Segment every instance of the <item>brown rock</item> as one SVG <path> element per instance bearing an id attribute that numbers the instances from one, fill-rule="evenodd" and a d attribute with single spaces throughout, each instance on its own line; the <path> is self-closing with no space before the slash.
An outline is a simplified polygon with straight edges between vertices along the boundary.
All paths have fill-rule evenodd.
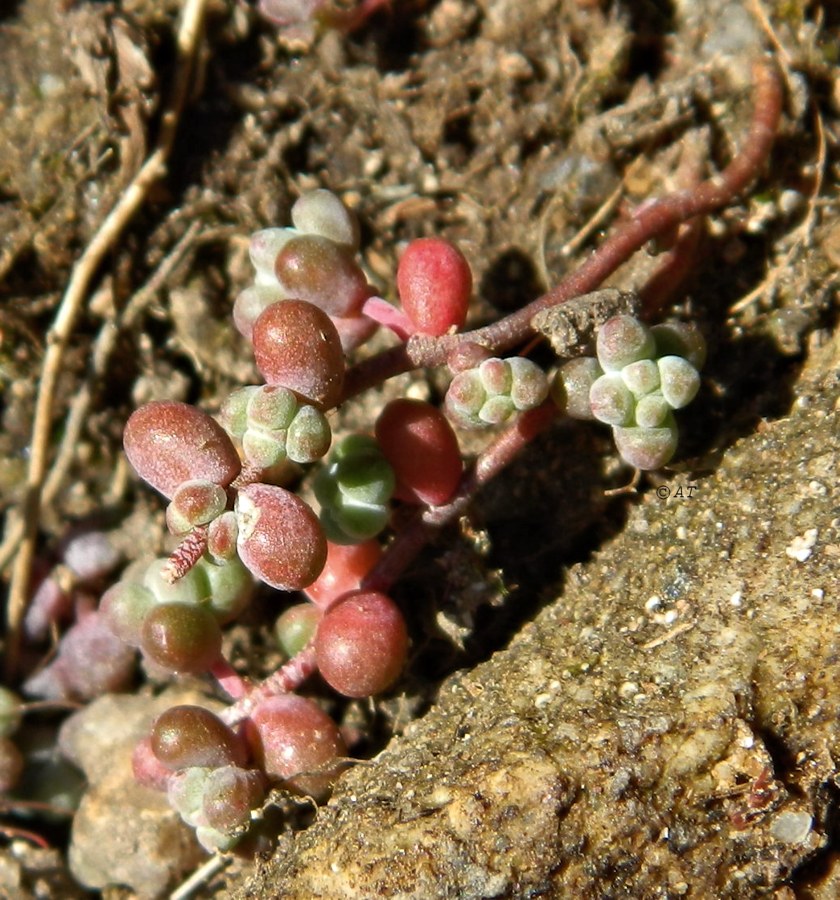
<path id="1" fill-rule="evenodd" d="M 374 761 L 341 777 L 334 798 L 307 832 L 284 839 L 276 856 L 237 896 L 298 898 L 379 897 L 421 898 L 658 896 L 747 897 L 782 889 L 794 871 L 825 848 L 829 799 L 840 753 L 840 649 L 835 605 L 840 587 L 836 486 L 840 340 L 815 355 L 790 416 L 767 426 L 728 451 L 718 472 L 707 478 L 678 477 L 647 493 L 620 535 L 590 562 L 570 570 L 563 594 L 514 640 L 510 648 L 444 686 L 437 706 Z"/>

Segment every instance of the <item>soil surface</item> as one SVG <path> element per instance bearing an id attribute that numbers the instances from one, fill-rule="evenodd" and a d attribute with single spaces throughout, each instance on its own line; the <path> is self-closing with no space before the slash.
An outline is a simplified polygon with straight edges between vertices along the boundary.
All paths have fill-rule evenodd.
<path id="1" fill-rule="evenodd" d="M 747 196 L 706 221 L 690 264 L 667 281 L 669 310 L 700 325 L 710 346 L 700 397 L 680 417 L 681 449 L 668 471 L 644 476 L 633 489 L 604 428 L 559 420 L 480 494 L 467 516 L 441 531 L 394 591 L 409 621 L 413 654 L 403 681 L 376 703 L 339 703 L 316 684 L 308 690 L 357 735 L 358 757 L 323 809 L 280 795 L 266 819 L 280 846 L 257 861 L 220 859 L 195 880 L 198 897 L 834 897 L 839 889 L 838 845 L 840 514 L 836 448 L 840 405 L 838 166 L 840 18 L 830 4 L 677 0 L 667 4 L 562 0 L 393 0 L 350 30 L 277 27 L 246 3 L 16 1 L 0 11 L 0 491 L 5 522 L 0 564 L 11 594 L 22 533 L 34 538 L 35 574 L 49 571 L 70 528 L 91 524 L 106 531 L 124 563 L 167 549 L 161 500 L 140 484 L 121 455 L 121 430 L 132 409 L 149 399 L 182 399 L 215 413 L 231 389 L 258 380 L 250 349 L 230 324 L 231 301 L 252 279 L 247 237 L 257 228 L 286 224 L 293 199 L 315 186 L 333 189 L 360 217 L 365 272 L 384 298 L 395 300 L 395 265 L 408 239 L 438 234 L 459 242 L 477 285 L 469 325 L 491 322 L 533 299 L 586 259 L 608 231 L 648 198 L 685 186 L 687 159 L 703 178 L 721 170 L 742 145 L 752 110 L 752 63 L 769 53 L 783 75 L 786 105 L 772 157 Z M 168 687 L 142 674 L 134 691 L 91 703 L 61 743 L 79 769 L 76 814 L 34 807 L 33 773 L 51 759 L 67 710 L 30 713 L 20 739 L 33 770 L 18 791 L 3 799 L 0 897 L 164 897 L 203 863 L 203 854 L 158 797 L 131 785 L 130 749 L 171 694 L 201 688 L 197 682 Z M 264 676 L 281 660 L 269 636 L 279 601 L 267 591 L 225 639 L 238 670 Z M 401 395 L 440 400 L 446 373 L 421 371 L 399 377 L 341 406 L 335 434 L 369 427 L 385 400 Z M 649 247 L 620 269 L 609 284 L 626 291 L 644 286 L 665 247 Z M 61 344 L 48 430 L 34 434 L 36 401 L 54 344 Z M 40 644 L 24 645 L 11 688 L 48 659 L 65 622 Z M 26 477 L 46 453 L 46 478 L 40 512 L 27 503 Z M 205 27 L 178 49 L 181 9 L 203 8 Z M 462 445 L 472 457 L 490 438 L 465 432 Z M 394 343 L 380 334 L 362 355 Z"/>

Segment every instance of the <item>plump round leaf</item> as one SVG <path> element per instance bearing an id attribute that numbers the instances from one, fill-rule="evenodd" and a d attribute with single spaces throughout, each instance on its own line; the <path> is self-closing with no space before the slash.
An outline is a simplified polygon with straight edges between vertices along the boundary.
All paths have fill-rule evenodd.
<path id="1" fill-rule="evenodd" d="M 706 359 L 707 348 L 705 340 L 695 324 L 690 323 L 671 321 L 662 323 L 652 326 L 651 331 L 654 337 L 657 357 L 672 356 L 679 356 L 684 358 L 698 370 L 702 369 Z"/>
<path id="2" fill-rule="evenodd" d="M 596 350 L 599 363 L 605 372 L 616 372 L 628 365 L 642 359 L 651 358 L 655 352 L 655 343 L 652 331 L 640 321 L 629 315 L 620 315 L 611 318 L 600 327 L 596 339 Z"/>
<path id="3" fill-rule="evenodd" d="M 643 359 L 624 367 L 621 371 L 621 378 L 636 398 L 646 395 L 659 388 L 660 384 L 660 374 L 656 361 L 649 359 Z"/>
<path id="4" fill-rule="evenodd" d="M 333 720 L 313 702 L 296 695 L 289 694 L 270 698 L 259 705 L 248 721 L 247 735 L 254 757 L 269 777 L 282 780 L 284 786 L 320 800 L 325 797 L 338 774 L 337 760 L 346 755 L 346 747 Z"/>
<path id="5" fill-rule="evenodd" d="M 414 240 L 408 245 L 399 262 L 397 272 L 397 287 L 401 303 L 406 314 L 415 326 L 418 332 L 437 336 L 445 334 L 452 328 L 459 328 L 464 324 L 472 288 L 472 277 L 469 265 L 459 249 L 444 239 L 432 237 Z"/>
<path id="6" fill-rule="evenodd" d="M 298 411 L 288 429 L 286 437 L 286 451 L 289 459 L 295 462 L 303 464 L 315 462 L 327 453 L 331 444 L 332 434 L 328 421 L 322 412 L 313 406 L 304 405 Z"/>
<path id="7" fill-rule="evenodd" d="M 167 798 L 171 806 L 187 824 L 194 826 L 203 825 L 203 803 L 204 793 L 212 768 L 195 766 L 183 769 L 172 774 L 167 781 Z"/>
<path id="8" fill-rule="evenodd" d="M 211 522 L 208 528 L 207 543 L 207 550 L 213 562 L 219 565 L 231 560 L 236 556 L 236 545 L 238 530 L 236 515 L 233 511 L 227 511 Z"/>
<path id="9" fill-rule="evenodd" d="M 293 299 L 270 305 L 259 317 L 254 324 L 252 336 L 257 367 L 268 384 L 286 387 L 317 407 L 327 409 L 335 405 L 341 397 L 345 367 L 343 351 L 337 330 L 327 314 L 311 303 Z"/>
<path id="10" fill-rule="evenodd" d="M 208 607 L 221 625 L 228 623 L 238 617 L 248 605 L 254 592 L 254 582 L 251 573 L 236 556 L 217 562 L 204 558 L 200 559 L 195 568 L 204 573 L 208 584 Z"/>
<path id="11" fill-rule="evenodd" d="M 619 373 L 607 373 L 596 380 L 590 390 L 590 405 L 593 415 L 597 420 L 609 425 L 626 426 L 632 424 L 635 407 L 635 399 Z"/>
<path id="12" fill-rule="evenodd" d="M 290 607 L 282 613 L 275 622 L 274 631 L 277 642 L 281 649 L 288 658 L 292 658 L 306 646 L 314 635 L 321 617 L 321 610 L 312 603 L 301 603 Z"/>
<path id="13" fill-rule="evenodd" d="M 101 598 L 100 607 L 105 622 L 113 633 L 125 643 L 135 647 L 140 645 L 143 624 L 149 612 L 158 602 L 151 590 L 143 585 L 122 580 L 109 588 Z"/>
<path id="14" fill-rule="evenodd" d="M 156 757 L 171 770 L 179 770 L 195 766 L 214 767 L 230 765 L 244 766 L 247 759 L 247 748 L 243 740 L 209 709 L 195 705 L 178 705 L 168 709 L 157 718 L 151 729 L 151 748 Z"/>
<path id="15" fill-rule="evenodd" d="M 592 384 L 604 373 L 595 357 L 579 357 L 564 363 L 556 372 L 551 385 L 551 396 L 560 411 L 573 418 L 587 420 L 595 419 L 588 399 Z"/>
<path id="16" fill-rule="evenodd" d="M 323 609 L 343 595 L 359 588 L 362 581 L 374 567 L 381 557 L 382 549 L 377 540 L 371 539 L 357 543 L 345 544 L 328 541 L 327 557 L 323 570 L 316 580 L 304 591 L 314 604 Z"/>
<path id="17" fill-rule="evenodd" d="M 217 422 L 205 413 L 189 405 L 173 401 L 153 401 L 142 406 L 130 416 L 124 431 L 124 446 L 127 457 L 141 478 L 169 499 L 183 482 L 199 479 L 226 487 L 236 478 L 241 468 L 240 460 L 228 434 Z"/>
<path id="18" fill-rule="evenodd" d="M 388 503 L 393 493 L 395 482 L 393 470 L 382 453 L 375 439 L 371 435 L 353 434 L 345 438 L 334 448 L 327 465 L 317 473 L 313 486 L 316 497 L 322 508 L 320 518 L 328 539 L 337 543 L 353 543 L 370 539 L 380 532 L 386 525 L 389 517 Z"/>
<path id="19" fill-rule="evenodd" d="M 298 410 L 300 404 L 294 393 L 287 388 L 279 386 L 265 385 L 256 389 L 249 395 L 246 411 L 246 428 L 261 428 L 267 431 L 285 431 L 289 426 Z"/>
<path id="20" fill-rule="evenodd" d="M 166 511 L 166 524 L 171 534 L 180 535 L 188 533 L 197 526 L 206 525 L 224 512 L 227 504 L 227 493 L 220 485 L 204 480 L 192 480 L 181 483 L 176 489 Z"/>
<path id="21" fill-rule="evenodd" d="M 659 390 L 642 397 L 637 401 L 635 411 L 635 425 L 645 428 L 657 428 L 662 426 L 671 410 L 671 408 Z"/>
<path id="22" fill-rule="evenodd" d="M 255 576 L 271 586 L 285 591 L 300 590 L 312 583 L 322 570 L 326 557 L 326 538 L 315 514 L 307 504 L 294 494 L 280 487 L 257 483 L 239 489 L 236 504 L 238 527 L 237 545 L 240 559 Z"/>
<path id="23" fill-rule="evenodd" d="M 327 238 L 311 234 L 297 236 L 288 241 L 277 256 L 275 263 L 275 273 L 279 283 L 288 296 L 312 303 L 331 316 L 346 317 L 358 314 L 364 302 L 371 293 L 364 274 L 356 261 L 352 249 Z"/>
<path id="24" fill-rule="evenodd" d="M 207 608 L 179 603 L 165 603 L 154 607 L 148 614 L 143 624 L 141 635 L 141 649 L 148 658 L 161 667 L 173 672 L 200 673 L 207 671 L 220 657 L 222 636 L 217 620 Z"/>
<path id="25" fill-rule="evenodd" d="M 300 232 L 315 234 L 346 246 L 353 250 L 357 249 L 359 241 L 359 232 L 358 223 L 355 216 L 333 192 L 323 189 L 316 189 L 301 195 L 292 206 L 291 217 L 293 224 Z"/>
<path id="26" fill-rule="evenodd" d="M 408 639 L 405 621 L 398 607 L 387 595 L 373 591 L 361 591 L 349 594 L 327 609 L 319 625 L 315 640 L 316 661 L 321 675 L 339 693 L 352 697 L 363 697 L 378 693 L 389 687 L 401 673 L 407 655 Z"/>
<path id="27" fill-rule="evenodd" d="M 220 423 L 228 433 L 237 439 L 241 438 L 248 426 L 248 409 L 251 398 L 261 390 L 263 386 L 245 386 L 234 391 L 224 399 L 219 412 L 219 419 Z"/>
<path id="28" fill-rule="evenodd" d="M 151 737 L 147 735 L 136 743 L 132 752 L 131 763 L 133 773 L 136 783 L 153 790 L 166 792 L 169 781 L 172 776 L 172 770 L 161 762 L 153 752 L 151 744 Z"/>
<path id="29" fill-rule="evenodd" d="M 451 426 L 441 411 L 430 404 L 417 400 L 401 398 L 386 405 L 376 422 L 375 435 L 383 454 L 393 469 L 396 479 L 395 496 L 404 501 L 432 505 L 442 505 L 453 495 L 460 481 L 463 466 L 457 439 Z"/>
<path id="30" fill-rule="evenodd" d="M 288 242 L 297 236 L 295 229 L 280 227 L 271 227 L 256 231 L 251 236 L 249 244 L 249 255 L 256 272 L 256 281 L 258 285 L 276 285 L 275 266 L 277 256 Z"/>
<path id="31" fill-rule="evenodd" d="M 235 765 L 227 765 L 213 770 L 208 777 L 204 789 L 202 801 L 202 812 L 209 828 L 227 834 L 235 831 L 250 822 L 252 810 L 259 808 L 265 796 L 265 780 L 263 775 L 255 770 L 248 770 Z"/>
<path id="32" fill-rule="evenodd" d="M 457 373 L 448 387 L 445 399 L 445 410 L 450 419 L 458 426 L 464 428 L 484 428 L 489 424 L 479 416 L 487 398 L 487 394 L 477 368 L 464 370 Z"/>
<path id="33" fill-rule="evenodd" d="M 145 570 L 142 581 L 143 585 L 151 591 L 158 603 L 174 603 L 197 604 L 202 603 L 209 598 L 210 589 L 206 574 L 199 566 L 195 566 L 174 582 L 170 581 L 166 574 L 169 563 L 169 558 L 161 557 L 152 561 Z"/>
<path id="34" fill-rule="evenodd" d="M 665 399 L 673 409 L 679 409 L 685 406 L 693 400 L 699 390 L 700 382 L 699 371 L 686 359 L 679 356 L 666 356 L 658 359 L 658 367 L 661 380 L 661 391 Z"/>
<path id="35" fill-rule="evenodd" d="M 620 455 L 630 465 L 642 470 L 653 470 L 664 466 L 674 455 L 678 442 L 678 429 L 671 414 L 667 416 L 662 426 L 653 428 L 635 427 L 613 427 L 613 436 Z"/>
<path id="36" fill-rule="evenodd" d="M 524 411 L 532 409 L 538 406 L 548 397 L 549 385 L 547 377 L 542 368 L 531 360 L 524 357 L 512 357 L 506 360 L 511 373 L 511 385 L 509 394 L 514 406 L 517 411 Z"/>
<path id="37" fill-rule="evenodd" d="M 284 293 L 271 272 L 274 284 L 253 284 L 239 293 L 233 305 L 232 316 L 234 325 L 241 335 L 248 340 L 252 340 L 254 323 L 264 310 L 273 304 L 285 299 Z"/>

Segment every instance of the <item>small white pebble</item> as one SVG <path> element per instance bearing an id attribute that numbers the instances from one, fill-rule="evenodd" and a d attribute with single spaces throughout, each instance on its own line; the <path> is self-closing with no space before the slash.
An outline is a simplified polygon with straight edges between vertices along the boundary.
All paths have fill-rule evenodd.
<path id="1" fill-rule="evenodd" d="M 827 495 L 828 491 L 827 487 L 822 482 L 815 480 L 811 480 L 808 486 L 811 494 L 816 497 L 823 497 Z"/>
<path id="2" fill-rule="evenodd" d="M 807 813 L 802 811 L 798 812 L 790 811 L 779 814 L 772 823 L 770 827 L 771 834 L 778 840 L 787 844 L 800 844 L 806 840 L 812 828 L 812 817 Z"/>
<path id="3" fill-rule="evenodd" d="M 638 692 L 639 688 L 637 682 L 627 681 L 619 685 L 618 692 L 622 698 L 627 699 L 634 696 Z"/>
<path id="4" fill-rule="evenodd" d="M 734 607 L 741 607 L 743 598 L 742 592 L 739 590 L 733 593 L 730 598 L 730 604 Z"/>
<path id="5" fill-rule="evenodd" d="M 653 595 L 645 602 L 645 609 L 649 612 L 656 610 L 660 608 L 662 603 L 661 597 L 657 595 Z"/>
<path id="6" fill-rule="evenodd" d="M 781 212 L 785 215 L 790 215 L 794 213 L 802 206 L 805 201 L 804 195 L 798 191 L 790 189 L 786 189 L 781 192 L 778 198 L 778 205 Z"/>
<path id="7" fill-rule="evenodd" d="M 823 600 L 825 595 L 825 591 L 821 588 L 814 588 L 811 592 L 812 597 L 817 600 Z"/>
<path id="8" fill-rule="evenodd" d="M 682 541 L 686 540 L 688 535 L 687 530 L 684 526 L 681 525 L 676 528 L 676 537 Z"/>
<path id="9" fill-rule="evenodd" d="M 806 531 L 803 535 L 796 536 L 785 550 L 787 556 L 799 562 L 804 562 L 811 557 L 812 551 L 817 539 L 818 531 L 815 527 Z"/>
<path id="10" fill-rule="evenodd" d="M 544 708 L 550 702 L 551 698 L 551 694 L 546 692 L 536 695 L 534 702 L 534 706 L 539 709 Z"/>
<path id="11" fill-rule="evenodd" d="M 669 610 L 664 613 L 663 618 L 663 623 L 667 625 L 672 624 L 677 620 L 679 616 L 679 612 L 676 610 Z"/>

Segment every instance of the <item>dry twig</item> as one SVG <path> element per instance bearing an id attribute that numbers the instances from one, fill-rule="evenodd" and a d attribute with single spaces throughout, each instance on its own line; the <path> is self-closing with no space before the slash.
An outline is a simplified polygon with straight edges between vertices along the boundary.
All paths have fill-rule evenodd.
<path id="1" fill-rule="evenodd" d="M 164 175 L 178 125 L 191 85 L 201 37 L 206 0 L 185 0 L 177 41 L 178 64 L 170 98 L 162 116 L 157 145 L 133 178 L 76 263 L 49 333 L 36 402 L 31 444 L 31 453 L 22 506 L 23 536 L 12 572 L 7 613 L 6 676 L 11 677 L 16 669 L 20 650 L 21 628 L 26 609 L 49 455 L 49 439 L 52 426 L 54 398 L 65 352 L 92 282 L 103 260 L 144 202 L 152 185 Z"/>

